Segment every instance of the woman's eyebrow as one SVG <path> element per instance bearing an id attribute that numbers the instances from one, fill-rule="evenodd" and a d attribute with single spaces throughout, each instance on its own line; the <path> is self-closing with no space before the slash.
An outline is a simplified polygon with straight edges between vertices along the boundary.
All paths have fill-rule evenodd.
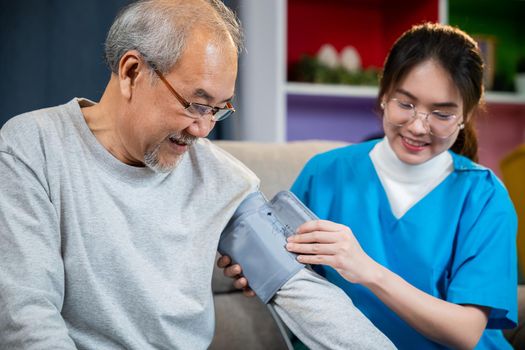
<path id="1" fill-rule="evenodd" d="M 458 107 L 458 103 L 451 101 L 445 101 L 447 102 L 443 102 L 433 103 L 432 106 L 437 107 Z M 401 88 L 397 88 L 394 92 L 404 95 L 409 98 L 415 101 L 418 101 L 418 98 L 414 95 L 406 90 L 405 90 Z"/>
<path id="2" fill-rule="evenodd" d="M 408 97 L 414 100 L 418 100 L 415 95 L 412 94 L 406 90 L 405 90 L 401 88 L 398 88 L 394 91 L 397 93 L 399 93 Z"/>
<path id="3" fill-rule="evenodd" d="M 433 106 L 438 107 L 458 107 L 458 104 L 454 102 L 442 102 L 440 103 L 434 103 Z"/>

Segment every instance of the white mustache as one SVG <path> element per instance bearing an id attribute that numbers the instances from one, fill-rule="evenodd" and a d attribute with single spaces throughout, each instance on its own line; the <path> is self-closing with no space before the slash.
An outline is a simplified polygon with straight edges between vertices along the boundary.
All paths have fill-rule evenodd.
<path id="1" fill-rule="evenodd" d="M 190 146 L 197 140 L 197 137 L 185 134 L 175 134 L 177 133 L 169 135 L 167 139 L 174 141 L 178 143 L 182 143 L 187 145 Z"/>

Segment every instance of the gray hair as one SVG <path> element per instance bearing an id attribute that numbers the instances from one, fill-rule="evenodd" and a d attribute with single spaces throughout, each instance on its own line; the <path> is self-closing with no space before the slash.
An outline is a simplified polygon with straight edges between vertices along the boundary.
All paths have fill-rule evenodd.
<path id="1" fill-rule="evenodd" d="M 149 64 L 163 73 L 167 73 L 177 62 L 184 50 L 187 39 L 197 24 L 206 27 L 220 39 L 233 41 L 238 53 L 242 51 L 242 44 L 243 36 L 239 20 L 234 13 L 219 0 L 143 0 L 131 4 L 122 9 L 116 18 L 109 31 L 105 44 L 105 56 L 107 64 L 113 73 L 118 73 L 120 59 L 127 51 L 137 50 Z"/>

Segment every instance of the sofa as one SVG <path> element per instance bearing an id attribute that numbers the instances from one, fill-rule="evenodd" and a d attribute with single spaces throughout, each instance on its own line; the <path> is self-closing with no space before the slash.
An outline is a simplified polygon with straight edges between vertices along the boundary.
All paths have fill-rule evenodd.
<path id="1" fill-rule="evenodd" d="M 224 277 L 222 271 L 215 266 L 212 284 L 214 296 L 216 323 L 215 334 L 210 349 L 250 349 L 257 350 L 267 349 L 284 350 L 293 348 L 289 338 L 290 333 L 271 308 L 265 305 L 256 298 L 245 297 L 241 292 L 233 288 L 231 279 Z M 283 143 L 265 143 L 233 141 L 215 141 L 215 144 L 227 151 L 248 166 L 261 180 L 261 190 L 267 198 L 271 198 L 278 191 L 289 188 L 307 160 L 316 154 L 345 145 L 345 143 L 329 141 L 303 141 Z M 523 321 L 516 329 L 504 331 L 507 338 L 516 349 L 525 349 L 525 327 Z M 525 316 L 525 286 L 519 286 L 519 319 L 523 320 Z"/>

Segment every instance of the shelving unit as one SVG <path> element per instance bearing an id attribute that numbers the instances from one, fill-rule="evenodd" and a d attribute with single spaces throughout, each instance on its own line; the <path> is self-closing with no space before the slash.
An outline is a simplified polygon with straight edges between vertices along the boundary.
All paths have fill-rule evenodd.
<path id="1" fill-rule="evenodd" d="M 246 25 L 248 58 L 241 65 L 241 95 L 251 97 L 249 105 L 244 101 L 240 121 L 245 127 L 237 138 L 261 141 L 279 141 L 309 139 L 327 139 L 357 142 L 375 135 L 382 130 L 376 110 L 377 87 L 325 85 L 290 82 L 286 81 L 286 72 L 302 53 L 315 54 L 323 43 L 331 43 L 338 51 L 348 45 L 354 46 L 360 53 L 364 68 L 381 65 L 388 50 L 396 38 L 413 24 L 425 21 L 439 21 L 446 24 L 449 19 L 472 34 L 477 24 L 483 22 L 479 18 L 489 12 L 487 6 L 505 6 L 512 0 L 503 0 L 496 5 L 486 0 L 480 0 L 480 4 L 486 11 L 470 11 L 466 24 L 457 22 L 462 13 L 452 12 L 465 7 L 456 5 L 464 0 L 454 0 L 454 6 L 445 0 L 410 0 L 394 3 L 386 0 L 285 0 L 243 0 L 244 12 L 251 14 L 245 18 L 241 5 L 241 18 Z M 514 147 L 525 140 L 525 97 L 513 93 L 487 92 L 487 113 L 481 117 L 478 125 L 480 140 L 480 162 L 498 172 L 499 160 Z M 264 41 L 265 51 L 261 52 L 256 47 Z M 522 33 L 525 41 L 525 29 L 517 29 L 517 33 Z"/>
<path id="2" fill-rule="evenodd" d="M 326 84 L 299 83 L 297 82 L 288 82 L 286 85 L 286 94 L 291 95 L 318 96 L 329 96 L 353 98 L 375 99 L 377 97 L 378 87 L 366 86 L 336 85 Z M 513 92 L 498 92 L 490 91 L 485 94 L 485 102 L 492 104 L 500 104 L 525 105 L 525 95 L 521 95 Z"/>
<path id="3" fill-rule="evenodd" d="M 381 67 L 389 49 L 399 35 L 416 23 L 427 21 L 437 21 L 442 19 L 440 12 L 445 8 L 446 2 L 435 0 L 410 0 L 394 3 L 387 0 L 328 0 L 324 1 L 306 0 L 288 0 L 287 51 L 287 66 L 289 70 L 299 59 L 301 54 L 315 55 L 323 44 L 330 43 L 339 53 L 346 46 L 353 46 L 360 55 L 363 68 Z M 285 86 L 286 96 L 286 127 L 288 140 L 295 140 L 316 138 L 358 142 L 381 134 L 381 125 L 376 108 L 377 87 L 325 85 L 287 82 Z M 315 18 L 315 25 L 306 19 Z"/>
<path id="4" fill-rule="evenodd" d="M 525 95 L 520 95 L 516 93 L 508 92 L 500 92 L 490 91 L 486 93 L 485 98 L 486 102 L 490 104 L 509 104 L 521 106 L 525 106 Z M 525 118 L 525 114 L 521 116 Z"/>
<path id="5" fill-rule="evenodd" d="M 321 96 L 335 96 L 353 98 L 366 98 L 375 99 L 378 90 L 377 87 L 367 86 L 334 85 L 324 84 L 299 83 L 297 82 L 288 82 L 286 85 L 286 93 L 289 95 Z"/>

